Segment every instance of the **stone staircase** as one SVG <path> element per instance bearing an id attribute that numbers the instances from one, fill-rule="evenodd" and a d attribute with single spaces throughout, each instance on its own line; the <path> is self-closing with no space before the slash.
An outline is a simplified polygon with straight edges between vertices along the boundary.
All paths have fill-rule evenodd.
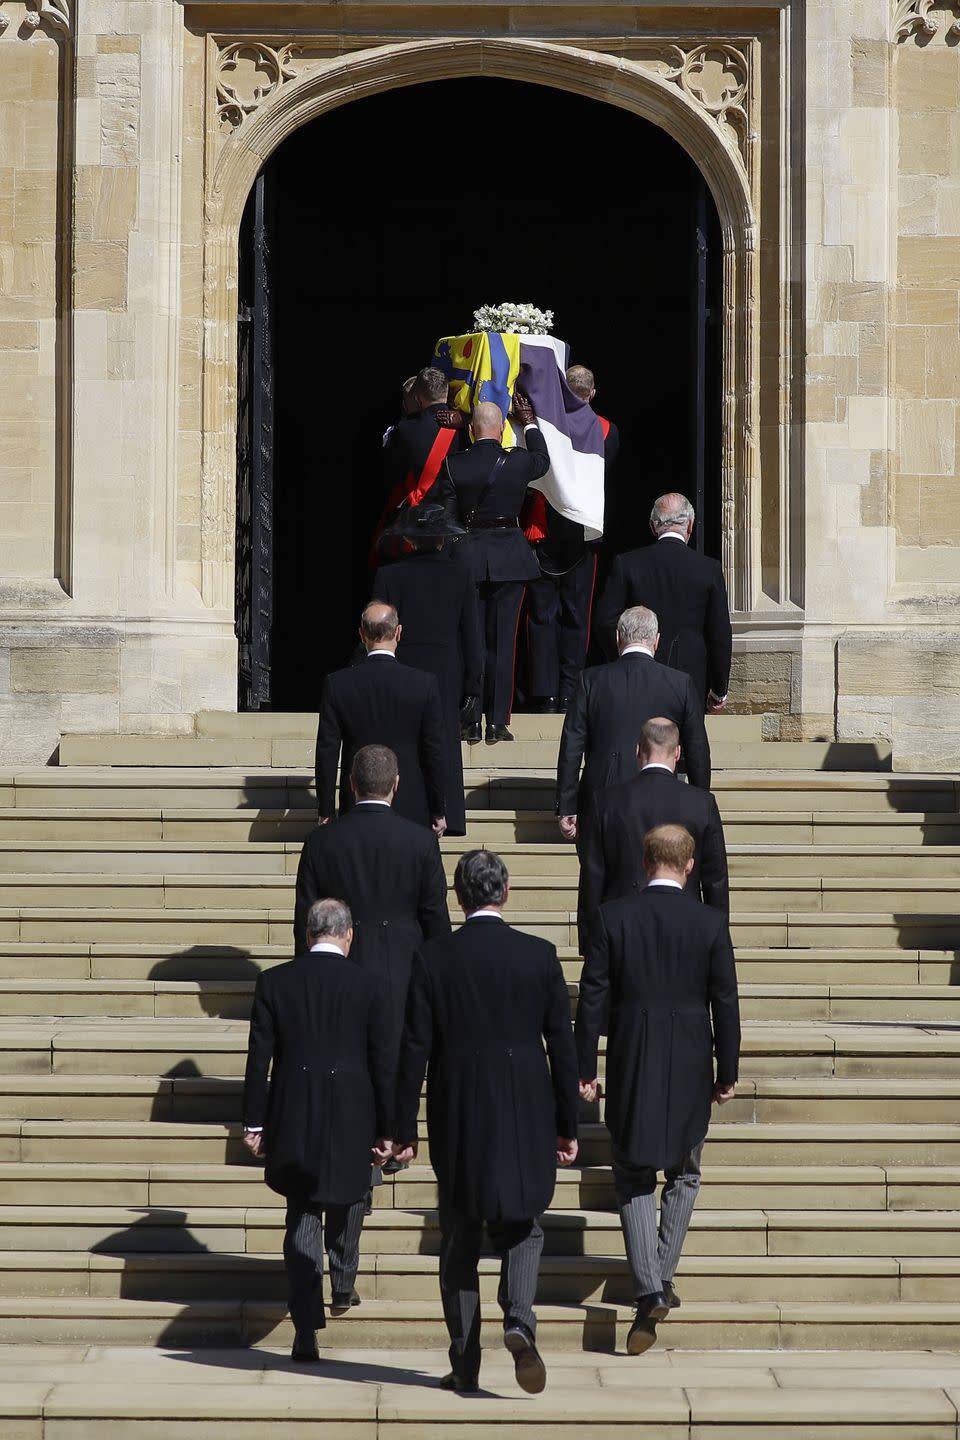
<path id="1" fill-rule="evenodd" d="M 731 860 L 733 917 L 745 1023 L 742 1083 L 710 1132 L 704 1185 L 678 1280 L 684 1306 L 661 1328 L 659 1348 L 639 1361 L 621 1355 L 630 1288 L 613 1201 L 602 1105 L 584 1108 L 581 1168 L 561 1173 L 546 1228 L 539 1322 L 551 1375 L 547 1395 L 531 1401 L 513 1387 L 509 1358 L 493 1347 L 483 1375 L 495 1397 L 467 1404 L 428 1385 L 444 1368 L 445 1336 L 436 1286 L 436 1188 L 425 1143 L 416 1166 L 383 1184 L 364 1236 L 360 1308 L 324 1332 L 325 1363 L 316 1374 L 289 1366 L 281 1255 L 282 1209 L 238 1139 L 249 999 L 258 970 L 290 956 L 293 881 L 301 842 L 312 822 L 310 717 L 199 715 L 195 736 L 65 736 L 58 767 L 0 777 L 0 1436 L 86 1437 L 351 1436 L 543 1436 L 563 1425 L 584 1436 L 948 1436 L 959 1440 L 960 1350 L 960 781 L 891 773 L 884 749 L 763 742 L 759 719 L 724 717 L 709 726 Z M 495 845 L 512 871 L 512 921 L 557 943 L 576 1006 L 575 851 L 560 840 L 550 812 L 556 717 L 516 717 L 517 744 L 466 751 L 470 838 L 443 843 L 448 873 L 468 845 Z M 484 1300 L 493 1321 L 496 1277 L 484 1261 Z"/>

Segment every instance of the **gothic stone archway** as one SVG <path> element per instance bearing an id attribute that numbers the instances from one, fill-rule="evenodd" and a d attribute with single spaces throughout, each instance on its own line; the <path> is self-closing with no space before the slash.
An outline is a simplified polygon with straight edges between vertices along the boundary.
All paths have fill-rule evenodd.
<path id="1" fill-rule="evenodd" d="M 553 86 L 617 105 L 655 123 L 675 138 L 700 168 L 713 195 L 720 218 L 724 252 L 722 513 L 724 566 L 730 580 L 734 609 L 753 610 L 760 582 L 759 367 L 759 268 L 758 239 L 759 161 L 755 40 L 694 45 L 657 40 L 629 60 L 548 42 L 510 39 L 429 40 L 377 47 L 330 59 L 312 51 L 308 41 L 276 46 L 256 38 L 219 43 L 209 35 L 207 62 L 208 117 L 203 269 L 201 544 L 204 600 L 213 607 L 228 608 L 233 591 L 236 405 L 236 316 L 238 232 L 247 196 L 261 165 L 294 130 L 328 110 L 384 90 L 445 77 L 487 75 Z"/>

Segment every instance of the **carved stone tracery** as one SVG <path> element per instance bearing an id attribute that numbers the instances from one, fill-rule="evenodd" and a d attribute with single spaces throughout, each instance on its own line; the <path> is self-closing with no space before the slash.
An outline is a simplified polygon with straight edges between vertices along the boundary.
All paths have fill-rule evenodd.
<path id="1" fill-rule="evenodd" d="M 960 5 L 953 0 L 897 0 L 893 21 L 893 37 L 896 42 L 902 43 L 912 39 L 919 43 L 932 40 L 940 36 L 948 42 L 960 42 Z"/>
<path id="2" fill-rule="evenodd" d="M 715 42 L 697 46 L 689 51 L 672 44 L 665 47 L 663 63 L 657 68 L 663 78 L 676 84 L 695 103 L 710 115 L 726 140 L 745 158 L 751 128 L 749 114 L 750 65 L 746 55 L 731 44 Z"/>
<path id="3" fill-rule="evenodd" d="M 263 101 L 297 74 L 290 62 L 299 49 L 294 43 L 275 48 L 263 42 L 243 40 L 230 43 L 221 50 L 217 61 L 216 84 L 217 114 L 222 127 L 231 132 L 236 130 L 256 111 Z"/>

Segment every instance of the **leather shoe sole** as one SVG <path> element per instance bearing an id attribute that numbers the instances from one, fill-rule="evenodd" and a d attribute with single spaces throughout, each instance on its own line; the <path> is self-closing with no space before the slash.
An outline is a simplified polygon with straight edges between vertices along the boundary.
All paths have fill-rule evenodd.
<path id="1" fill-rule="evenodd" d="M 638 1356 L 644 1354 L 656 1343 L 657 1335 L 656 1321 L 648 1317 L 644 1317 L 633 1322 L 627 1337 L 626 1346 L 627 1353 L 632 1356 Z"/>
<path id="2" fill-rule="evenodd" d="M 522 1390 L 529 1394 L 539 1394 L 544 1390 L 546 1383 L 546 1371 L 544 1363 L 535 1345 L 521 1329 L 515 1328 L 504 1332 L 504 1345 L 514 1358 L 516 1380 Z"/>

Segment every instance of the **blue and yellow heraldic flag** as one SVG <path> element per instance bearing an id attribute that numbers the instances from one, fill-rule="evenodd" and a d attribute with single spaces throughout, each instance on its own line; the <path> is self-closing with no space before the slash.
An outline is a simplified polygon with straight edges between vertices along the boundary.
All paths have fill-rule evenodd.
<path id="1" fill-rule="evenodd" d="M 599 538 L 603 532 L 604 486 L 604 439 L 599 419 L 588 403 L 575 396 L 566 383 L 569 347 L 554 336 L 480 332 L 439 339 L 432 362 L 448 376 L 452 403 L 467 414 L 480 401 L 493 401 L 506 417 L 517 386 L 530 397 L 550 455 L 551 469 L 533 485 L 561 515 L 584 526 L 586 540 Z M 505 447 L 524 443 L 507 421 L 504 438 Z"/>

